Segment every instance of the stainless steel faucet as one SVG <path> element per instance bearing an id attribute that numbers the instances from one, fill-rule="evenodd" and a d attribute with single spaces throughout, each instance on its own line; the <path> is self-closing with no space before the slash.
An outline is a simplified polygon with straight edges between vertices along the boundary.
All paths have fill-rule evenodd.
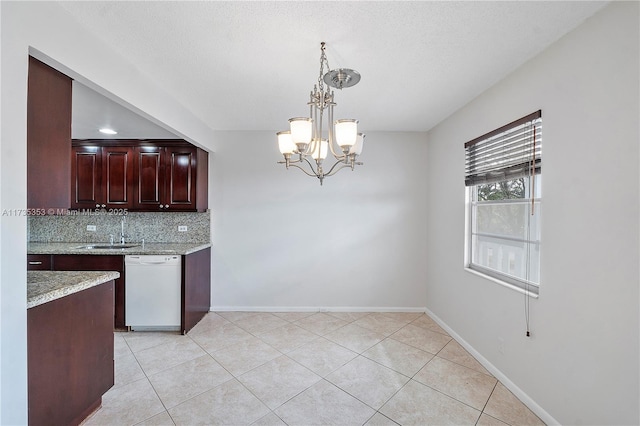
<path id="1" fill-rule="evenodd" d="M 126 220 L 126 216 L 122 214 L 121 223 L 120 244 L 125 244 L 125 237 L 126 237 L 124 229 Z"/>

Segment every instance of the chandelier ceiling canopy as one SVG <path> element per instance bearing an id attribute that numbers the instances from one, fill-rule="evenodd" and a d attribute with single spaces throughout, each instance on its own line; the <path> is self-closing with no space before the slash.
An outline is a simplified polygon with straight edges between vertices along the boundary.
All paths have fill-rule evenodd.
<path id="1" fill-rule="evenodd" d="M 310 108 L 309 117 L 296 117 L 289 119 L 289 130 L 278 132 L 277 135 L 279 148 L 285 159 L 278 164 L 285 164 L 286 168 L 295 167 L 301 170 L 308 175 L 317 177 L 322 185 L 324 178 L 330 176 L 347 167 L 353 170 L 356 165 L 363 165 L 355 159 L 361 154 L 365 135 L 358 132 L 358 119 L 333 119 L 334 99 L 334 92 L 329 87 L 340 89 L 355 86 L 360 80 L 360 74 L 355 70 L 344 68 L 330 69 L 325 51 L 325 43 L 321 41 L 320 70 L 317 84 L 313 87 L 308 104 Z M 330 151 L 336 162 L 326 171 L 322 164 Z M 323 131 L 324 123 L 328 129 Z M 325 121 L 325 109 L 327 116 Z"/>

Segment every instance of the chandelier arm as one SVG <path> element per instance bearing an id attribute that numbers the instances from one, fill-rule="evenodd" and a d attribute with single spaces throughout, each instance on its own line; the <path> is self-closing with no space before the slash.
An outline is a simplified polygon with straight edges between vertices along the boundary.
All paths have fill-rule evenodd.
<path id="1" fill-rule="evenodd" d="M 309 176 L 314 176 L 318 177 L 321 175 L 318 173 L 318 169 L 313 167 L 312 163 L 305 157 L 302 157 L 302 161 L 303 159 L 308 165 L 310 169 L 310 170 L 314 173 Z"/>
<path id="2" fill-rule="evenodd" d="M 336 105 L 332 102 L 328 105 L 329 114 L 328 135 L 329 143 L 329 147 L 334 157 L 341 160 L 344 159 L 344 155 L 337 154 L 334 148 L 334 143 L 336 143 L 335 139 L 335 135 L 333 125 L 333 106 Z"/>
<path id="3" fill-rule="evenodd" d="M 350 164 L 345 164 L 345 163 L 341 161 L 337 161 L 336 164 L 335 162 L 327 174 L 326 172 L 325 175 L 326 177 L 331 176 L 335 174 L 344 168 L 351 167 Z M 334 170 L 339 164 L 340 166 L 338 169 Z"/>
<path id="4" fill-rule="evenodd" d="M 315 85 L 314 89 L 311 93 L 309 105 L 310 107 L 309 116 L 312 120 L 313 125 L 312 126 L 312 140 L 316 139 L 317 134 L 318 118 L 318 110 L 319 94 Z"/>
<path id="5" fill-rule="evenodd" d="M 288 163 L 291 165 L 295 163 L 299 163 L 303 160 L 297 159 L 296 160 L 290 159 Z M 283 160 L 279 161 L 278 160 L 277 164 L 287 164 L 287 162 L 286 160 L 282 161 Z"/>
<path id="6" fill-rule="evenodd" d="M 343 154 L 341 155 L 336 153 L 335 149 L 334 151 L 333 143 L 329 143 L 329 146 L 332 154 L 335 158 L 337 160 L 341 162 L 344 161 L 345 157 L 345 155 Z"/>
<path id="7" fill-rule="evenodd" d="M 322 140 L 322 132 L 324 113 L 324 109 L 321 107 L 317 107 L 315 111 L 316 117 L 317 118 L 314 123 L 316 124 L 315 135 L 314 139 L 320 141 L 318 140 Z M 321 91 L 321 96 L 325 95 Z"/>
<path id="8" fill-rule="evenodd" d="M 334 107 L 332 96 L 330 96 L 330 102 L 327 107 L 328 111 L 328 125 L 327 123 L 328 131 L 328 137 L 329 143 L 331 146 L 335 142 L 334 123 L 333 113 Z M 329 88 L 329 92 L 331 92 L 330 90 Z M 333 148 L 332 151 L 333 153 Z"/>
<path id="9" fill-rule="evenodd" d="M 314 177 L 318 177 L 318 175 L 316 174 L 310 173 L 302 167 L 296 164 L 292 164 L 289 166 L 294 167 L 299 169 L 309 176 Z"/>
<path id="10" fill-rule="evenodd" d="M 295 167 L 299 169 L 309 176 L 321 178 L 325 176 L 325 174 L 320 174 L 306 158 L 302 158 L 301 160 L 297 160 L 296 162 L 301 162 L 304 160 L 308 165 L 312 173 L 309 172 L 302 167 L 296 164 L 290 164 L 291 167 Z"/>

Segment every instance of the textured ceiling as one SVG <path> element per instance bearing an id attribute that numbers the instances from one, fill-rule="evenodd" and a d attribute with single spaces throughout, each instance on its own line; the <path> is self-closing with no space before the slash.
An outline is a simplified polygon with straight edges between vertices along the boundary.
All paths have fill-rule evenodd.
<path id="1" fill-rule="evenodd" d="M 287 127 L 287 118 L 308 114 L 308 95 L 319 75 L 319 42 L 326 41 L 329 66 L 352 68 L 360 72 L 362 79 L 358 85 L 336 93 L 336 118 L 359 118 L 362 131 L 426 131 L 467 103 L 599 10 L 608 2 L 559 1 L 537 2 L 520 1 L 506 2 L 187 2 L 74 2 L 60 2 L 66 10 L 91 32 L 106 42 L 215 130 L 281 130 Z"/>

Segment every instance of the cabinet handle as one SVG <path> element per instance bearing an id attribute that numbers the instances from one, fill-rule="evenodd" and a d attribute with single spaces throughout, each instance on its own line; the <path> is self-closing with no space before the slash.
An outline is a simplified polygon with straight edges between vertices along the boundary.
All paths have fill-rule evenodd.
<path id="1" fill-rule="evenodd" d="M 104 208 L 107 206 L 104 204 L 103 203 L 101 207 Z"/>
<path id="2" fill-rule="evenodd" d="M 160 203 L 159 208 L 161 208 L 162 210 L 163 206 L 162 203 L 161 205 Z"/>
<path id="3" fill-rule="evenodd" d="M 100 206 L 100 204 L 96 204 L 96 208 L 99 208 Z"/>
<path id="4" fill-rule="evenodd" d="M 28 264 L 31 265 L 42 265 L 42 261 L 29 261 Z"/>
<path id="5" fill-rule="evenodd" d="M 167 204 L 166 203 L 165 208 L 169 208 L 169 205 Z"/>

